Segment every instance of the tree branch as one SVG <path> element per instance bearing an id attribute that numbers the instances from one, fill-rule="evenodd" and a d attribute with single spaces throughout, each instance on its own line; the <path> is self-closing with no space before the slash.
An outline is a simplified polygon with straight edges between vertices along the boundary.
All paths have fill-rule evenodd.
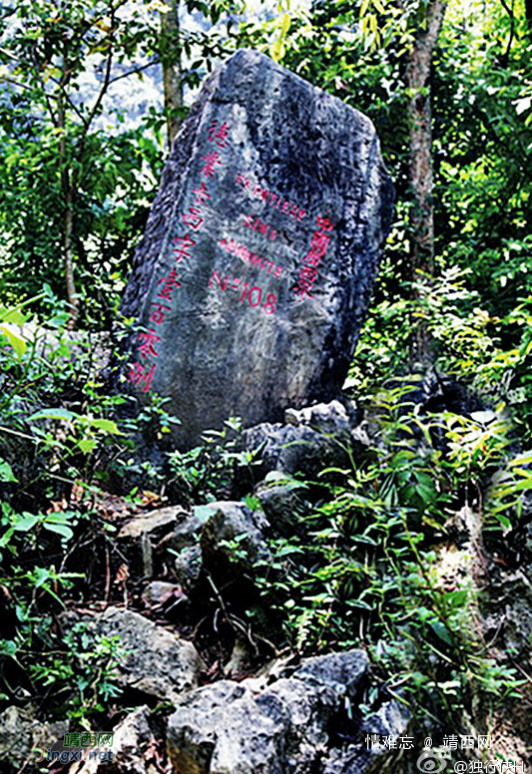
<path id="1" fill-rule="evenodd" d="M 107 57 L 105 73 L 104 79 L 97 97 L 87 118 L 83 118 L 83 130 L 80 141 L 79 152 L 80 159 L 82 158 L 85 148 L 87 136 L 91 125 L 98 110 L 109 87 L 110 81 L 114 49 L 113 48 L 113 41 L 110 34 L 109 51 Z M 114 9 L 112 6 L 111 15 L 111 30 L 113 30 L 114 24 Z"/>
<path id="2" fill-rule="evenodd" d="M 84 119 L 83 115 L 79 109 L 72 100 L 69 95 L 66 91 L 64 87 L 66 84 L 59 80 L 50 76 L 49 80 L 53 82 L 63 93 L 63 98 L 65 98 L 71 108 L 77 115 L 82 122 Z M 55 99 L 58 98 L 54 95 L 49 95 Z"/>
<path id="3" fill-rule="evenodd" d="M 85 130 L 84 135 L 88 132 L 90 126 L 101 104 L 109 86 L 112 65 L 113 53 L 114 53 L 112 43 L 110 47 L 106 62 L 106 66 L 104 79 L 97 97 L 88 117 L 83 120 Z"/>
<path id="4" fill-rule="evenodd" d="M 144 65 L 138 67 L 116 76 L 110 79 L 109 85 L 113 84 L 118 81 L 131 75 L 142 72 L 152 66 L 160 64 L 160 59 L 157 58 Z"/>
<path id="5" fill-rule="evenodd" d="M 58 128 L 58 117 L 51 103 L 52 95 L 49 94 L 45 87 L 44 81 L 39 71 L 39 63 L 36 57 L 34 48 L 32 45 L 31 52 L 31 57 L 33 62 L 35 75 L 40 84 L 42 91 L 44 95 L 50 117 L 55 128 Z M 58 99 L 54 94 L 53 98 Z"/>
<path id="6" fill-rule="evenodd" d="M 509 39 L 506 50 L 502 58 L 504 68 L 508 65 L 509 56 L 514 36 L 515 27 L 514 4 L 514 0 L 512 0 L 512 4 L 510 8 L 505 0 L 499 0 L 504 9 L 510 17 L 510 34 Z"/>
<path id="7" fill-rule="evenodd" d="M 31 86 L 28 85 L 20 82 L 12 78 L 3 76 L 0 79 L 0 80 L 4 82 L 13 84 L 15 86 L 32 91 Z"/>

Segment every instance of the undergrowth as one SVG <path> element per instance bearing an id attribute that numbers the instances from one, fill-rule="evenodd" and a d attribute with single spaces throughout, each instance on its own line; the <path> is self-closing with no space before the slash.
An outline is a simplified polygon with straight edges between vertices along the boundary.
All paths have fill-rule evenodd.
<path id="1" fill-rule="evenodd" d="M 275 611 L 287 644 L 303 654 L 362 646 L 371 658 L 377 679 L 366 704 L 367 712 L 385 695 L 407 705 L 415 723 L 426 729 L 464 728 L 464 710 L 471 719 L 480 705 L 499 707 L 510 697 L 521 697 L 522 676 L 508 663 L 501 663 L 492 656 L 482 629 L 478 584 L 479 562 L 487 561 L 483 539 L 499 540 L 510 524 L 508 513 L 516 517 L 520 484 L 525 478 L 512 473 L 523 457 L 505 458 L 511 442 L 511 423 L 495 411 L 483 411 L 466 417 L 447 412 L 423 417 L 409 397 L 417 390 L 417 382 L 385 389 L 367 399 L 365 408 L 372 440 L 364 450 L 351 455 L 351 465 L 344 469 L 325 469 L 313 486 L 322 494 L 308 506 L 295 538 L 277 537 L 269 542 L 272 558 L 258 565 L 256 578 L 267 606 Z M 456 570 L 449 574 L 442 559 L 451 550 L 460 529 L 462 545 Z M 464 529 L 460 524 L 460 514 L 470 515 L 472 525 Z M 304 498 L 308 486 L 291 481 Z"/>
<path id="2" fill-rule="evenodd" d="M 269 558 L 254 566 L 255 600 L 242 610 L 237 599 L 220 599 L 251 632 L 299 655 L 362 647 L 371 659 L 375 679 L 361 709 L 369 714 L 386 696 L 406 705 L 418 727 L 469 730 L 466 723 L 523 694 L 524 681 L 509 659 L 494 653 L 483 629 L 479 576 L 488 570 L 491 547 L 504 543 L 523 517 L 522 492 L 532 488 L 531 453 L 521 451 L 529 439 L 528 410 L 516 416 L 522 405 L 532 405 L 523 359 L 530 348 L 528 328 L 520 326 L 529 304 L 524 301 L 504 324 L 522 329 L 518 347 L 506 349 L 490 331 L 495 323 L 477 309 L 463 278 L 452 272 L 424 289 L 416 312 L 381 304 L 368 322 L 350 373 L 350 387 L 363 410 L 366 441 L 341 449 L 349 464 L 325 469 L 314 480 L 276 475 L 272 485 L 287 484 L 302 505 L 293 513 L 294 531 L 268 537 Z M 63 331 L 64 314 L 55 313 L 53 337 L 24 339 L 18 326 L 28 321 L 23 306 L 0 310 L 1 360 L 4 397 L 0 403 L 0 468 L 1 504 L 0 571 L 2 704 L 37 702 L 42 715 L 68 716 L 82 725 L 104 714 L 119 693 L 112 676 L 121 656 L 118 645 L 68 618 L 72 610 L 90 599 L 88 573 L 74 570 L 74 557 L 98 546 L 93 573 L 107 573 L 107 597 L 111 567 L 126 597 L 125 572 L 113 553 L 114 525 L 94 506 L 96 493 L 118 481 L 129 505 L 179 503 L 189 508 L 245 494 L 248 507 L 260 507 L 252 491 L 261 454 L 242 447 L 242 425 L 234 419 L 186 453 L 171 447 L 172 428 L 179 420 L 166 414 L 164 399 L 157 398 L 136 412 L 121 412 L 127 397 L 108 394 L 91 358 L 92 347 L 72 349 Z M 407 341 L 417 320 L 427 327 L 434 348 L 436 383 L 456 378 L 470 388 L 456 392 L 452 410 L 423 400 L 423 378 L 402 373 L 395 341 Z M 143 457 L 135 447 L 139 438 L 150 439 L 143 448 L 160 450 Z M 236 538 L 231 547 L 237 561 L 244 544 Z M 475 387 L 482 387 L 481 399 L 467 402 Z M 455 551 L 459 560 L 449 571 L 448 560 Z"/>

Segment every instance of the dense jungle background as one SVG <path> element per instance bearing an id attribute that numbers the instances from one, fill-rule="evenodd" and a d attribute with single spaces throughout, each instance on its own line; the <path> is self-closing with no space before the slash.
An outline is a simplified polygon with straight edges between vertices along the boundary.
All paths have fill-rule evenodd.
<path id="1" fill-rule="evenodd" d="M 13 710 L 42 722 L 69 721 L 69 729 L 112 728 L 147 697 L 126 689 L 115 676 L 124 643 L 92 629 L 90 619 L 112 604 L 142 612 L 192 641 L 203 659 L 202 684 L 230 674 L 241 680 L 273 661 L 359 648 L 368 653 L 372 682 L 340 730 L 341 744 L 355 740 L 365 718 L 391 696 L 404 708 L 413 735 L 493 735 L 490 756 L 529 765 L 531 757 L 532 519 L 532 264 L 530 222 L 532 203 L 532 3 L 528 0 L 331 0 L 262 2 L 126 0 L 5 0 L 0 3 L 0 612 L 0 720 Z M 284 528 L 266 533 L 267 555 L 257 552 L 250 565 L 238 534 L 224 541 L 238 580 L 221 585 L 206 568 L 201 587 L 187 591 L 175 564 L 183 561 L 183 546 L 158 551 L 149 564 L 117 538 L 130 517 L 176 505 L 202 525 L 209 502 L 242 501 L 252 513 L 265 507 L 261 452 L 246 447 L 238 417 L 185 453 L 171 447 L 172 418 L 161 398 L 134 412 L 126 395 L 107 390 L 108 357 L 129 323 L 119 316 L 119 302 L 168 151 L 201 81 L 222 59 L 241 47 L 255 48 L 369 116 L 377 128 L 384 158 L 396 188 L 396 211 L 373 301 L 343 392 L 356 408 L 360 443 L 351 447 L 338 440 L 338 456 L 290 474 L 266 476 L 266 484 L 285 487 Z M 50 771 L 9 742 L 0 755 L 5 772 Z M 163 742 L 150 751 L 158 771 L 170 771 Z M 172 701 L 151 701 L 150 710 L 159 720 L 172 711 Z M 162 597 L 153 598 L 153 579 L 168 584 Z"/>

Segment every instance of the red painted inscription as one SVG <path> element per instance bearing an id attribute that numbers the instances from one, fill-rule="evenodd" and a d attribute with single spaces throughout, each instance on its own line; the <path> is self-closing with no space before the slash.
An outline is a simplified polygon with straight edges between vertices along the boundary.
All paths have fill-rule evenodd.
<path id="1" fill-rule="evenodd" d="M 245 216 L 244 225 L 246 227 L 256 231 L 260 234 L 269 237 L 270 240 L 275 240 L 277 236 L 277 230 L 270 226 L 270 225 L 251 215 Z"/>
<path id="2" fill-rule="evenodd" d="M 127 378 L 129 382 L 141 388 L 142 392 L 148 392 L 151 387 L 156 368 L 155 362 L 151 365 L 144 363 L 135 362 L 131 367 Z"/>
<path id="3" fill-rule="evenodd" d="M 307 214 L 305 210 L 301 208 L 298 204 L 287 201 L 274 192 L 255 183 L 249 178 L 244 177 L 241 173 L 237 173 L 236 183 L 240 183 L 251 195 L 257 198 L 261 198 L 267 205 L 301 221 L 305 218 Z"/>
<path id="4" fill-rule="evenodd" d="M 223 276 L 213 269 L 209 285 L 210 288 L 217 286 L 223 291 L 231 290 L 239 293 L 239 301 L 253 307 L 260 307 L 267 314 L 273 314 L 276 312 L 277 296 L 273 293 L 268 293 L 257 285 L 252 285 L 248 282 L 243 282 L 241 277 L 236 277 L 230 278 L 226 275 Z"/>
<path id="5" fill-rule="evenodd" d="M 316 223 L 317 227 L 314 231 L 312 237 L 309 251 L 303 259 L 302 264 L 299 270 L 296 291 L 301 297 L 306 296 L 312 297 L 310 291 L 316 281 L 318 273 L 317 268 L 325 256 L 330 239 L 330 233 L 333 229 L 333 225 L 328 219 L 318 216 Z"/>
<path id="6" fill-rule="evenodd" d="M 224 149 L 228 146 L 229 142 L 228 132 L 229 132 L 227 121 L 220 124 L 217 120 L 213 120 L 208 131 L 208 137 L 209 141 L 217 145 L 219 148 Z"/>
<path id="7" fill-rule="evenodd" d="M 285 268 L 257 255 L 253 253 L 244 245 L 238 243 L 233 239 L 222 239 L 219 243 L 222 248 L 241 259 L 244 262 L 268 274 L 272 275 L 275 279 L 285 277 L 287 273 Z"/>

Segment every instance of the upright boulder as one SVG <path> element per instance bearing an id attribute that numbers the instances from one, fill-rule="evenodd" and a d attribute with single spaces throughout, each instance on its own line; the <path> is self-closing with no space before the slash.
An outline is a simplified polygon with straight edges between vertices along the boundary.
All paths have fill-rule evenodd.
<path id="1" fill-rule="evenodd" d="M 182 420 L 178 439 L 183 447 L 194 443 L 205 428 L 219 427 L 230 414 L 240 416 L 249 424 L 281 419 L 284 409 L 334 397 L 345 377 L 369 301 L 392 211 L 393 188 L 382 161 L 374 127 L 364 115 L 298 77 L 257 51 L 239 50 L 209 77 L 174 143 L 122 303 L 122 315 L 137 322 L 128 341 L 129 361 L 125 378 L 141 399 L 152 391 L 170 398 L 166 407 Z"/>

